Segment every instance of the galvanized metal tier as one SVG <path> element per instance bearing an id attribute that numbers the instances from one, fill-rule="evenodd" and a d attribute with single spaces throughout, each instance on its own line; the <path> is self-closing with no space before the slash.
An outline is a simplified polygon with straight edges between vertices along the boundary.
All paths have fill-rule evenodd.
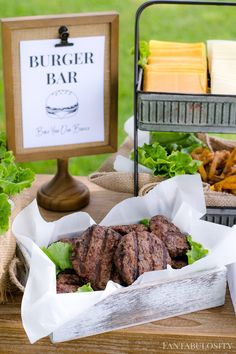
<path id="1" fill-rule="evenodd" d="M 236 215 L 235 208 L 228 208 L 210 207 L 212 208 L 207 208 L 207 213 L 202 219 L 207 221 L 228 226 L 230 226 L 230 227 L 236 224 Z"/>
<path id="2" fill-rule="evenodd" d="M 155 130 L 164 131 L 195 132 L 236 133 L 236 96 L 210 95 L 167 94 L 163 93 L 138 92 L 138 108 L 137 112 L 138 124 L 138 128 L 142 130 L 155 131 Z"/>

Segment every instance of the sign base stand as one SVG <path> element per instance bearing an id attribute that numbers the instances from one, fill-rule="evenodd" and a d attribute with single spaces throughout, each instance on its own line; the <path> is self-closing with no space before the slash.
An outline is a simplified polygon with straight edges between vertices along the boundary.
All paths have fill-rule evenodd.
<path id="1" fill-rule="evenodd" d="M 58 169 L 56 174 L 51 181 L 45 184 L 38 190 L 37 195 L 37 201 L 39 206 L 45 209 L 53 211 L 59 211 L 63 212 L 80 210 L 88 204 L 90 195 L 87 187 L 81 182 L 77 180 L 70 175 L 68 171 L 68 159 L 57 159 L 57 165 Z"/>

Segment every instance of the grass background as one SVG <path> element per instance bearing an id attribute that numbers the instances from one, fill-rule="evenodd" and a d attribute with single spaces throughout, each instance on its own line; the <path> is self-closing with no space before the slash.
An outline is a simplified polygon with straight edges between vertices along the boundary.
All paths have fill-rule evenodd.
<path id="1" fill-rule="evenodd" d="M 120 15 L 119 65 L 119 144 L 123 141 L 125 134 L 123 130 L 123 126 L 126 119 L 132 115 L 133 107 L 133 58 L 130 54 L 130 50 L 133 46 L 134 40 L 134 27 L 135 13 L 137 9 L 143 2 L 138 0 L 34 0 L 0 0 L 0 18 L 11 17 L 88 12 L 107 11 L 117 11 Z M 156 6 L 152 6 L 143 12 L 140 25 L 140 38 L 146 40 L 153 39 L 175 41 L 187 41 L 191 42 L 200 41 L 205 41 L 208 39 L 236 39 L 236 33 L 235 19 L 236 15 L 236 7 L 228 7 L 177 5 L 160 5 Z M 70 173 L 77 175 L 86 175 L 96 170 L 100 165 L 109 155 L 104 155 L 88 156 L 70 159 Z M 30 162 L 21 165 L 29 166 L 37 173 L 54 173 L 56 168 L 56 161 L 48 161 Z M 2 58 L 0 55 L 0 128 L 5 130 L 5 118 L 3 96 L 3 85 Z M 232 135 L 228 138 L 235 138 Z"/>

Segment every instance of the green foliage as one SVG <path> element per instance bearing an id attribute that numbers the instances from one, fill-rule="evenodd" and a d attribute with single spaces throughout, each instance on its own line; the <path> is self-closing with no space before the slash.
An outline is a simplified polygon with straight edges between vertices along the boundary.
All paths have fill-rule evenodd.
<path id="1" fill-rule="evenodd" d="M 15 160 L 12 151 L 6 151 L 4 155 L 2 152 L 2 157 L 0 161 L 0 193 L 4 193 L 8 195 L 14 195 L 21 192 L 25 188 L 30 187 L 34 179 L 34 172 L 27 168 L 23 169 L 23 168 L 17 166 L 14 161 Z"/>
<path id="2" fill-rule="evenodd" d="M 78 288 L 77 292 L 81 293 L 82 292 L 90 292 L 94 291 L 93 288 L 92 288 L 90 283 L 88 283 Z"/>
<path id="3" fill-rule="evenodd" d="M 56 266 L 56 273 L 58 274 L 62 271 L 72 268 L 72 264 L 70 259 L 72 252 L 72 246 L 68 243 L 62 242 L 58 242 L 52 243 L 48 248 L 44 247 L 42 247 L 42 251 L 47 255 Z"/>
<path id="4" fill-rule="evenodd" d="M 73 267 L 71 261 L 72 247 L 73 246 L 68 243 L 58 241 L 58 242 L 53 243 L 46 248 L 47 247 L 41 247 L 42 251 L 46 254 L 55 265 L 56 267 L 56 274 L 58 275 L 59 273 L 68 269 L 73 269 Z M 88 283 L 78 288 L 76 292 L 92 292 L 93 290 L 90 283 Z"/>
<path id="5" fill-rule="evenodd" d="M 139 223 L 139 224 L 143 224 L 144 226 L 149 227 L 150 221 L 150 219 L 144 218 L 146 219 L 142 219 Z"/>
<path id="6" fill-rule="evenodd" d="M 178 150 L 182 152 L 189 153 L 199 146 L 204 146 L 203 142 L 197 138 L 195 134 L 191 133 L 168 132 L 167 132 L 151 132 L 151 141 L 152 143 L 157 142 L 161 145 L 167 149 L 168 153 L 170 153 L 174 150 Z"/>
<path id="7" fill-rule="evenodd" d="M 11 212 L 11 206 L 8 200 L 8 196 L 6 194 L 2 193 L 0 193 L 0 235 L 4 234 L 8 229 L 9 227 L 9 220 Z"/>
<path id="8" fill-rule="evenodd" d="M 191 264 L 207 255 L 209 251 L 202 246 L 201 244 L 194 241 L 193 241 L 191 236 L 189 234 L 187 237 L 187 240 L 191 248 L 187 252 L 186 254 L 188 258 L 188 264 Z"/>
<path id="9" fill-rule="evenodd" d="M 29 169 L 28 168 L 24 169 L 16 165 L 14 156 L 11 151 L 7 151 L 6 142 L 6 136 L 4 132 L 0 132 L 0 209 L 1 213 L 0 218 L 0 235 L 4 234 L 8 230 L 9 226 L 9 219 L 11 212 L 11 206 L 8 200 L 10 196 L 20 193 L 24 188 L 30 187 L 34 179 L 34 172 Z"/>
<path id="10" fill-rule="evenodd" d="M 139 43 L 139 58 L 138 65 L 143 68 L 147 63 L 148 56 L 150 55 L 149 45 L 148 42 L 141 40 Z M 131 50 L 131 54 L 134 54 L 134 46 Z"/>
<path id="11" fill-rule="evenodd" d="M 161 176 L 167 178 L 173 177 L 177 175 L 188 174 L 195 174 L 202 162 L 193 159 L 189 154 L 178 151 L 172 151 L 171 154 L 168 154 L 165 148 L 156 142 L 152 144 L 145 144 L 141 147 L 138 147 L 138 160 L 140 164 L 147 167 L 152 170 L 155 176 Z M 131 155 L 131 159 L 134 159 L 134 154 L 132 151 Z"/>

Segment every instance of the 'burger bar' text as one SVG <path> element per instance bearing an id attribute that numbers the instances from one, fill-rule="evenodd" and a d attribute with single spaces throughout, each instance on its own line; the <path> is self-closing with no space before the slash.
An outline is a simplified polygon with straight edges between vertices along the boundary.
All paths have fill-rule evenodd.
<path id="1" fill-rule="evenodd" d="M 94 54 L 91 52 L 79 52 L 77 53 L 67 53 L 62 55 L 58 54 L 43 55 L 35 56 L 29 56 L 29 66 L 33 69 L 40 68 L 64 66 L 90 64 L 94 64 Z M 62 72 L 56 75 L 56 74 L 52 72 L 48 73 L 46 78 L 47 82 L 47 85 L 61 84 L 66 83 L 78 83 L 78 77 L 76 71 L 71 71 L 67 72 Z"/>

